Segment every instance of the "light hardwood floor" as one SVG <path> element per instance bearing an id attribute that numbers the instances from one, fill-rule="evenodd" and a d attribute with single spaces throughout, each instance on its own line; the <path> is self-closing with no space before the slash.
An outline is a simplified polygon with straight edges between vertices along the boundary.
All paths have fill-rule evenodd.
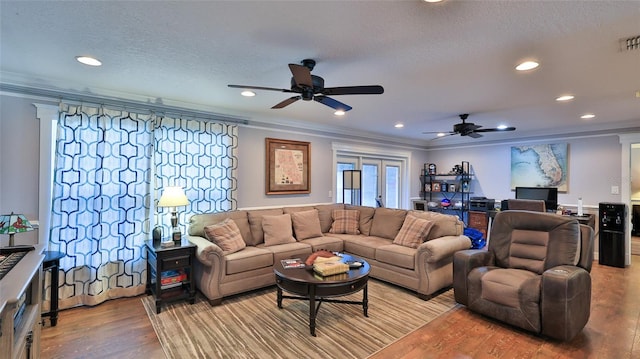
<path id="1" fill-rule="evenodd" d="M 592 272 L 592 308 L 590 320 L 582 333 L 568 343 L 542 338 L 472 313 L 461 305 L 371 356 L 372 359 L 402 358 L 608 358 L 616 359 L 640 358 L 640 256 L 632 256 L 632 265 L 624 269 L 599 265 L 595 261 Z M 56 327 L 45 327 L 42 332 L 42 358 L 164 358 L 164 354 L 142 305 L 140 297 L 111 300 L 93 308 L 78 308 L 62 311 Z"/>

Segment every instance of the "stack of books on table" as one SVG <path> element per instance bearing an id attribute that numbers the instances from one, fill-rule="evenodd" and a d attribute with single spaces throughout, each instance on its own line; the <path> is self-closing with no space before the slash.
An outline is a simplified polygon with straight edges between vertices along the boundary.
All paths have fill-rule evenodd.
<path id="1" fill-rule="evenodd" d="M 173 270 L 165 271 L 161 273 L 161 289 L 167 289 L 181 286 L 182 282 L 188 278 L 184 270 L 180 269 L 181 270 Z"/>
<path id="2" fill-rule="evenodd" d="M 349 271 L 349 265 L 346 264 L 339 260 L 329 261 L 315 261 L 313 267 L 314 271 L 322 276 L 328 276 L 338 274 L 345 273 Z"/>

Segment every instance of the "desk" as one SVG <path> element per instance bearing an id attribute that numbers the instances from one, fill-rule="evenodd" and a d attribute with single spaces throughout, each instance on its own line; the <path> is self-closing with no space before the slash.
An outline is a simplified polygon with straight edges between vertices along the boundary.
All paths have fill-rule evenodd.
<path id="1" fill-rule="evenodd" d="M 41 317 L 50 317 L 51 326 L 54 327 L 57 325 L 58 311 L 58 289 L 60 261 L 65 255 L 64 253 L 56 251 L 44 251 L 43 253 L 45 256 L 43 263 L 43 271 L 51 271 L 50 301 L 50 308 L 49 312 L 43 313 L 42 312 Z"/>

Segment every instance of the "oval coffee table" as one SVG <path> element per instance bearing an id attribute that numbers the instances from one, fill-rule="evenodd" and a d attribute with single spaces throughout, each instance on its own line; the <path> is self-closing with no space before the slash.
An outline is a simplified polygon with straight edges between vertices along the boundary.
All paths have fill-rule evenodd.
<path id="1" fill-rule="evenodd" d="M 367 283 L 369 278 L 370 266 L 366 261 L 346 254 L 340 254 L 343 262 L 357 260 L 364 264 L 359 268 L 351 269 L 345 273 L 323 277 L 315 273 L 311 268 L 284 268 L 281 262 L 274 263 L 274 272 L 276 277 L 277 291 L 277 302 L 278 308 L 282 309 L 282 298 L 309 300 L 309 322 L 310 334 L 315 336 L 316 317 L 322 302 L 353 304 L 362 305 L 364 317 L 369 317 L 367 312 L 368 306 Z M 359 291 L 363 290 L 363 298 L 361 302 L 335 299 L 330 298 L 345 296 Z M 283 291 L 294 294 L 293 296 L 283 295 Z"/>

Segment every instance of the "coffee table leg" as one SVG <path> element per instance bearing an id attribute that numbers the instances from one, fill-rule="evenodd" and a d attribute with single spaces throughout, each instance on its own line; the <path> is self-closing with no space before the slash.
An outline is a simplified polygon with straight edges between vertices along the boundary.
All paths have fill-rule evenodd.
<path id="1" fill-rule="evenodd" d="M 283 309 L 282 308 L 283 292 L 281 288 L 279 286 L 277 289 L 277 305 L 279 309 Z"/>
<path id="2" fill-rule="evenodd" d="M 363 289 L 363 308 L 364 316 L 367 317 L 368 317 L 368 286 L 366 283 Z"/>
<path id="3" fill-rule="evenodd" d="M 316 336 L 315 332 L 316 322 L 316 310 L 315 299 L 316 290 L 315 285 L 310 285 L 309 306 L 309 315 L 310 325 L 309 323 L 310 330 L 310 334 L 315 337 Z"/>

